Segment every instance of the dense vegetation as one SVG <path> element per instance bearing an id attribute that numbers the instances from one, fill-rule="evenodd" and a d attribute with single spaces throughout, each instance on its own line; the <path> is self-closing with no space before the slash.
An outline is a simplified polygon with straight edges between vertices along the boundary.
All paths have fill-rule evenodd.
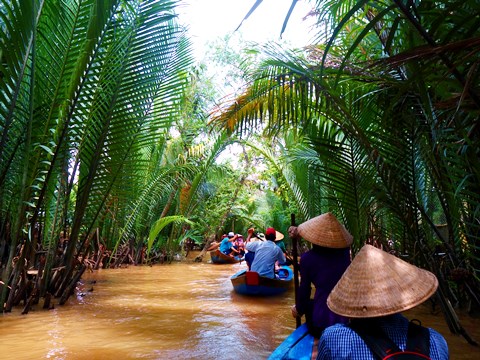
<path id="1" fill-rule="evenodd" d="M 480 197 L 479 94 L 480 4 L 474 1 L 395 1 L 315 1 L 319 24 L 317 44 L 303 51 L 280 50 L 271 44 L 263 49 L 269 58 L 257 67 L 245 70 L 250 74 L 250 81 L 243 94 L 223 106 L 215 121 L 226 130 L 233 132 L 244 131 L 253 125 L 263 124 L 268 135 L 284 137 L 285 161 L 293 171 L 288 179 L 296 202 L 304 218 L 332 210 L 355 237 L 355 250 L 368 241 L 405 257 L 410 261 L 434 272 L 440 279 L 440 299 L 446 314 L 452 314 L 452 305 L 469 304 L 477 309 L 480 302 L 479 273 Z"/>
<path id="2" fill-rule="evenodd" d="M 247 84 L 242 93 L 223 103 L 209 124 L 208 110 L 216 95 L 193 62 L 188 39 L 175 16 L 175 0 L 118 0 L 0 1 L 0 36 L 0 256 L 2 276 L 0 300 L 6 311 L 24 300 L 26 313 L 31 303 L 54 296 L 64 303 L 86 268 L 169 259 L 187 243 L 203 244 L 228 228 L 244 233 L 247 227 L 271 225 L 285 232 L 293 211 L 299 222 L 331 210 L 355 237 L 354 252 L 365 242 L 374 243 L 436 273 L 441 282 L 440 297 L 445 313 L 452 313 L 452 305 L 479 306 L 480 163 L 479 124 L 480 97 L 479 92 L 480 5 L 475 1 L 312 1 L 318 21 L 318 40 L 307 49 L 287 50 L 273 44 L 260 49 L 266 59 L 260 63 L 244 61 Z M 215 160 L 234 142 L 242 150 L 237 166 Z"/>
<path id="3" fill-rule="evenodd" d="M 126 263 L 138 263 L 169 260 L 186 244 L 202 244 L 204 240 L 233 227 L 239 231 L 252 224 L 264 225 L 255 212 L 264 205 L 255 196 L 261 179 L 248 179 L 250 173 L 215 160 L 235 139 L 207 128 L 208 104 L 216 94 L 209 83 L 202 80 L 202 69 L 194 67 L 189 41 L 175 14 L 176 1 L 48 1 L 4 1 L 0 2 L 2 35 L 0 42 L 1 73 L 0 174 L 0 260 L 2 277 L 0 299 L 6 312 L 23 300 L 27 313 L 31 304 L 45 297 L 45 307 L 49 306 L 51 297 L 58 297 L 61 304 L 71 295 L 76 283 L 87 268 L 114 267 Z M 250 150 L 245 150 L 245 164 L 255 164 L 255 159 L 248 160 Z"/>

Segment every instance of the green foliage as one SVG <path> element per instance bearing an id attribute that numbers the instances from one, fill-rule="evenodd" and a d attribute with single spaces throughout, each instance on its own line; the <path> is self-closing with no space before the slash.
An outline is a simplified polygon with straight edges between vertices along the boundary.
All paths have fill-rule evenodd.
<path id="1" fill-rule="evenodd" d="M 440 268 L 433 254 L 437 249 L 448 253 L 448 264 L 442 263 L 442 271 L 465 267 L 472 273 L 471 292 L 478 288 L 480 211 L 479 87 L 480 7 L 477 1 L 384 1 L 315 1 L 318 19 L 318 44 L 302 50 L 286 50 L 274 43 L 240 52 L 230 48 L 233 39 L 227 38 L 210 46 L 235 98 L 215 108 L 217 129 L 208 125 L 208 114 L 219 95 L 216 80 L 202 65 L 193 69 L 189 42 L 175 18 L 176 1 L 135 0 L 81 1 L 1 1 L 0 80 L 0 240 L 14 249 L 23 242 L 25 260 L 40 244 L 48 251 L 46 274 L 53 266 L 61 231 L 70 236 L 63 264 L 67 266 L 62 288 L 72 279 L 76 256 L 94 235 L 99 233 L 98 242 L 113 250 L 133 242 L 138 250 L 147 239 L 148 250 L 178 249 L 187 238 L 199 242 L 217 232 L 231 230 L 244 234 L 250 225 L 262 229 L 270 225 L 286 233 L 293 212 L 299 222 L 331 210 L 355 237 L 355 250 L 366 242 L 377 242 L 409 255 L 411 261 L 436 271 Z M 234 144 L 243 150 L 235 167 L 219 163 L 220 154 Z M 7 282 L 12 272 L 12 251 L 2 281 Z M 50 286 L 47 274 L 41 293 Z M 25 261 L 16 262 L 19 275 Z"/>
<path id="2" fill-rule="evenodd" d="M 147 245 L 147 253 L 149 253 L 155 240 L 160 232 L 168 225 L 172 223 L 176 223 L 179 224 L 183 223 L 192 224 L 192 222 L 183 216 L 178 215 L 176 216 L 169 216 L 158 219 L 153 225 L 149 233 Z"/>
<path id="3" fill-rule="evenodd" d="M 387 247 L 393 241 L 394 250 L 408 254 L 411 261 L 437 272 L 439 265 L 433 254 L 441 243 L 442 251 L 448 252 L 451 268 L 467 266 L 477 276 L 480 269 L 478 246 L 480 198 L 479 184 L 480 154 L 478 117 L 480 106 L 478 61 L 480 8 L 476 1 L 422 1 L 405 3 L 398 1 L 375 2 L 367 1 L 316 1 L 319 24 L 318 45 L 302 51 L 285 51 L 267 44 L 262 51 L 269 57 L 263 63 L 249 70 L 249 86 L 244 93 L 223 105 L 224 111 L 214 120 L 221 128 L 242 134 L 249 128 L 264 129 L 264 134 L 276 139 L 273 143 L 285 146 L 285 160 L 278 163 L 291 164 L 292 176 L 285 176 L 287 167 L 279 166 L 276 173 L 282 173 L 298 208 L 305 219 L 331 210 L 344 223 L 355 239 L 354 248 L 358 248 L 366 242 L 374 242 Z M 288 146 L 288 142 L 276 142 L 288 135 L 297 136 L 298 146 Z M 448 229 L 446 237 L 441 237 L 437 227 L 445 223 Z M 261 150 L 270 158 L 281 151 Z M 473 289 L 478 289 L 478 281 L 472 276 Z"/>
<path id="4" fill-rule="evenodd" d="M 97 1 L 22 1 L 2 1 L 1 10 L 0 72 L 2 79 L 0 84 L 0 224 L 3 241 L 13 239 L 9 247 L 14 250 L 18 243 L 26 243 L 22 257 L 28 259 L 39 243 L 46 248 L 48 256 L 46 274 L 53 265 L 60 232 L 66 229 L 69 236 L 68 247 L 63 262 L 67 267 L 61 287 L 65 289 L 76 266 L 74 258 L 81 247 L 99 228 L 108 245 L 116 244 L 111 238 L 119 235 L 120 229 L 143 228 L 129 211 L 134 208 L 134 216 L 143 213 L 153 204 L 154 192 L 146 193 L 143 189 L 152 179 L 163 188 L 167 179 L 159 180 L 160 173 L 172 174 L 166 170 L 155 170 L 162 157 L 162 141 L 180 113 L 181 102 L 188 80 L 186 73 L 192 62 L 189 43 L 182 28 L 177 25 L 175 11 L 176 1 L 123 1 L 119 0 Z M 9 279 L 12 261 L 8 261 L 3 280 Z M 41 293 L 49 286 L 48 276 Z"/>

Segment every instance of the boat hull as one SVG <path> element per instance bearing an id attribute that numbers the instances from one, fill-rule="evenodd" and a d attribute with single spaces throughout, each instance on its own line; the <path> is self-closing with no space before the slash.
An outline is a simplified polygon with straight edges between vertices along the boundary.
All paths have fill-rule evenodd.
<path id="1" fill-rule="evenodd" d="M 309 360 L 311 359 L 314 343 L 314 337 L 308 333 L 307 325 L 304 323 L 290 334 L 274 351 L 269 357 L 268 360 Z"/>
<path id="2" fill-rule="evenodd" d="M 293 277 L 293 271 L 287 266 L 282 266 L 279 272 L 280 276 L 279 278 L 272 279 L 260 276 L 255 272 L 244 270 L 238 272 L 230 278 L 235 291 L 240 294 L 245 295 L 266 296 L 282 294 L 291 288 Z"/>
<path id="3" fill-rule="evenodd" d="M 243 259 L 243 257 L 237 257 L 239 256 L 232 257 L 221 252 L 220 250 L 216 249 L 217 250 L 210 251 L 210 255 L 212 263 L 217 264 L 232 264 L 241 262 Z"/>

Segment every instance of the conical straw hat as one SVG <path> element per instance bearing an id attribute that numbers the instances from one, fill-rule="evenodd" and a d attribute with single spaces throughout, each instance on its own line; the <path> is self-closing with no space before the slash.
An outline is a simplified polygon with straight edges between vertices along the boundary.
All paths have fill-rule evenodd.
<path id="1" fill-rule="evenodd" d="M 279 241 L 283 239 L 284 239 L 284 235 L 281 233 L 282 232 L 276 231 L 276 236 L 275 241 Z"/>
<path id="2" fill-rule="evenodd" d="M 330 294 L 327 300 L 327 306 L 337 314 L 352 318 L 366 318 L 383 316 L 402 312 L 422 303 L 435 293 L 438 286 L 438 281 L 434 274 L 428 271 L 421 269 L 370 245 L 365 245 L 358 253 Z"/>
<path id="3" fill-rule="evenodd" d="M 336 218 L 332 213 L 325 213 L 309 220 L 303 223 L 298 226 L 298 234 L 304 239 L 314 244 L 325 247 L 332 248 L 347 248 L 352 244 L 353 238 L 352 236 Z"/>

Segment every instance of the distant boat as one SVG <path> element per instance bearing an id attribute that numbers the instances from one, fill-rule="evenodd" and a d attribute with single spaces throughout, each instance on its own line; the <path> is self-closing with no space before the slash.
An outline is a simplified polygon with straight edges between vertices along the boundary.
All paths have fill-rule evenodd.
<path id="1" fill-rule="evenodd" d="M 291 268 L 287 266 L 281 266 L 275 279 L 259 276 L 257 272 L 249 271 L 245 269 L 238 272 L 230 278 L 235 291 L 240 294 L 247 295 L 255 295 L 264 296 L 281 294 L 287 291 L 292 286 L 293 272 Z"/>
<path id="2" fill-rule="evenodd" d="M 311 360 L 312 352 L 314 344 L 314 337 L 308 333 L 307 325 L 304 323 L 290 334 L 274 351 L 269 357 L 268 360 Z"/>
<path id="3" fill-rule="evenodd" d="M 212 263 L 217 264 L 229 264 L 238 263 L 244 260 L 244 257 L 237 256 L 233 257 L 225 254 L 223 253 L 218 249 L 210 251 L 210 255 Z"/>

